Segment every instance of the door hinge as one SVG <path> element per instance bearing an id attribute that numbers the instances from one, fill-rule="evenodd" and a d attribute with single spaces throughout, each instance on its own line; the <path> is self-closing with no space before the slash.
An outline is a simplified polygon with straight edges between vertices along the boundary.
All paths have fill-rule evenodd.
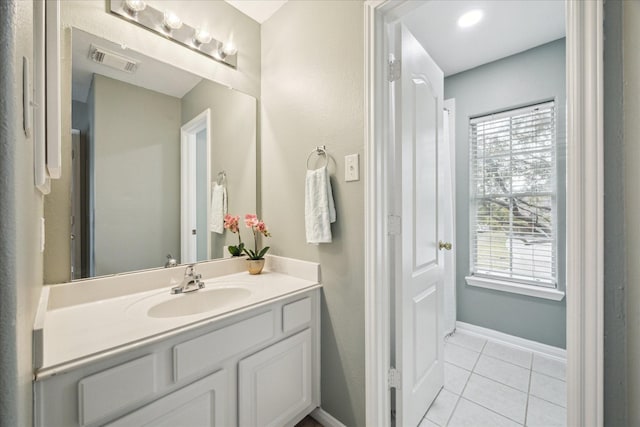
<path id="1" fill-rule="evenodd" d="M 399 80 L 401 76 L 401 61 L 398 59 L 394 59 L 389 61 L 388 78 L 389 82 L 393 82 Z"/>
<path id="2" fill-rule="evenodd" d="M 390 368 L 388 372 L 388 380 L 389 388 L 393 388 L 398 389 L 401 387 L 401 378 L 400 371 L 395 368 Z"/>
<path id="3" fill-rule="evenodd" d="M 388 218 L 388 234 L 391 235 L 400 235 L 401 233 L 401 216 L 389 215 Z"/>

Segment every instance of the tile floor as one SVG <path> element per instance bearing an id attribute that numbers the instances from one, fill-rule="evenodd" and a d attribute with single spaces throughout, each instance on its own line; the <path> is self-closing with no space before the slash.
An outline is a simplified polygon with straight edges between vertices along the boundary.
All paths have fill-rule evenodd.
<path id="1" fill-rule="evenodd" d="M 421 422 L 419 427 L 455 427 L 459 426 L 478 427 L 520 426 L 539 427 L 566 426 L 566 362 L 542 356 L 534 353 L 458 331 L 446 339 L 445 348 L 445 385 Z"/>

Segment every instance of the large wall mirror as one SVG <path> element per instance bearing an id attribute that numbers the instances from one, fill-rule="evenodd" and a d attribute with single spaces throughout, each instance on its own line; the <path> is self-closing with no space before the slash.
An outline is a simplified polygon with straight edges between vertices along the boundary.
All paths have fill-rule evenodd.
<path id="1" fill-rule="evenodd" d="M 72 28 L 72 88 L 62 98 L 71 104 L 71 164 L 64 173 L 70 174 L 69 197 L 53 197 L 48 203 L 67 199 L 71 207 L 71 232 L 67 239 L 59 239 L 47 252 L 68 251 L 68 274 L 73 280 L 152 268 L 164 267 L 168 253 L 180 263 L 185 263 L 223 257 L 225 245 L 236 243 L 222 228 L 222 215 L 226 210 L 237 215 L 256 212 L 256 124 L 257 104 L 255 98 L 76 28 Z M 50 209 L 45 208 L 47 227 L 56 226 L 50 221 L 65 221 L 60 216 L 49 218 Z"/>

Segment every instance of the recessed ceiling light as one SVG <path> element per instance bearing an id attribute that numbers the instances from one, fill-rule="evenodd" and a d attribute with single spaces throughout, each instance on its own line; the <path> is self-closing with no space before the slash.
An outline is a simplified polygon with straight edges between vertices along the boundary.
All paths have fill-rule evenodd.
<path id="1" fill-rule="evenodd" d="M 474 10 L 467 12 L 460 16 L 457 22 L 458 26 L 462 28 L 467 28 L 475 25 L 482 20 L 483 16 L 483 12 L 480 10 Z"/>

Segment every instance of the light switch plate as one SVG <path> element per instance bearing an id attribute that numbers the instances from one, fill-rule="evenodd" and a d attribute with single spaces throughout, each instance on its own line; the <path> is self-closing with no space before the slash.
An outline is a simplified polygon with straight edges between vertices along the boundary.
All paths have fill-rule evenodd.
<path id="1" fill-rule="evenodd" d="M 359 180 L 359 154 L 353 154 L 345 156 L 345 181 L 349 182 L 350 181 L 355 181 Z"/>

